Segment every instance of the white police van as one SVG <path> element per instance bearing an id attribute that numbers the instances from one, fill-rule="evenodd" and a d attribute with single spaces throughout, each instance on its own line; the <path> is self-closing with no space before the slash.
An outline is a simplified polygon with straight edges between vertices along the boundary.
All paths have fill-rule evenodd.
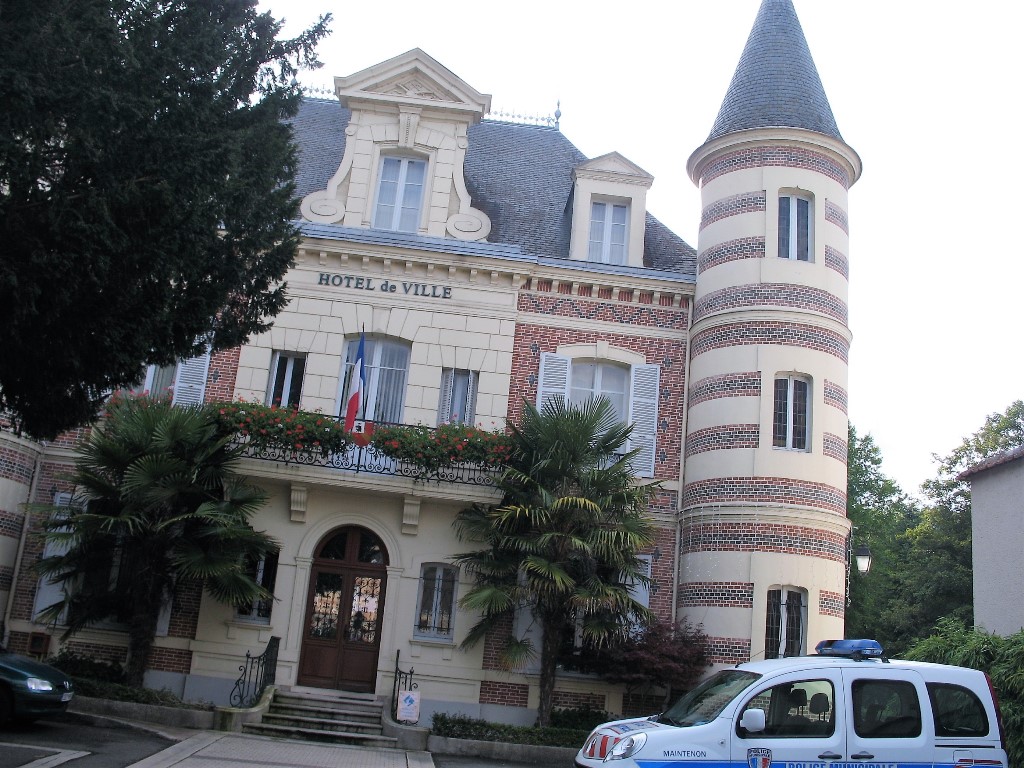
<path id="1" fill-rule="evenodd" d="M 985 673 L 963 667 L 887 660 L 879 643 L 872 640 L 838 640 L 819 643 L 815 655 L 746 663 L 718 672 L 658 716 L 647 719 L 621 720 L 601 725 L 591 733 L 574 761 L 578 768 L 745 768 L 994 768 L 1008 768 L 1005 738 L 994 692 Z"/>

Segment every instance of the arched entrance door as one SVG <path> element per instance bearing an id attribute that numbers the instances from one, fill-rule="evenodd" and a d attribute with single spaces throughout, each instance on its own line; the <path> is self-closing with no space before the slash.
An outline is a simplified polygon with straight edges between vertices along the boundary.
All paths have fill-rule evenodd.
<path id="1" fill-rule="evenodd" d="M 381 634 L 380 623 L 383 615 L 388 557 L 384 544 L 374 533 L 363 528 L 352 526 L 334 531 L 321 541 L 315 552 L 310 581 L 297 682 L 301 685 L 369 692 L 374 690 Z"/>

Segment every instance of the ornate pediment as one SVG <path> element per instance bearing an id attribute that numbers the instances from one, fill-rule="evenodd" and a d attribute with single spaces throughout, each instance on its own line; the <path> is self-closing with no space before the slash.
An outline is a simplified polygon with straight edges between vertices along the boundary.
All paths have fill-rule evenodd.
<path id="1" fill-rule="evenodd" d="M 617 152 L 612 152 L 587 161 L 574 168 L 574 173 L 577 179 L 587 178 L 613 180 L 642 185 L 649 187 L 653 182 L 653 176 L 640 167 Z"/>
<path id="2" fill-rule="evenodd" d="M 482 118 L 490 109 L 491 96 L 479 92 L 420 49 L 414 49 L 406 53 L 346 77 L 335 77 L 335 90 L 343 105 L 354 107 L 361 103 L 369 103 L 377 105 L 389 104 L 397 106 L 423 107 L 462 114 L 462 118 L 475 122 Z"/>

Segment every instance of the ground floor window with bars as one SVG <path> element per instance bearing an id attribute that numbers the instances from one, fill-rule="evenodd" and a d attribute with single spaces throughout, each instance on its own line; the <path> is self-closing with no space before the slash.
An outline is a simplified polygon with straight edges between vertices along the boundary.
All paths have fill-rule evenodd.
<path id="1" fill-rule="evenodd" d="M 805 651 L 807 612 L 807 594 L 805 590 L 792 587 L 782 587 L 768 590 L 765 645 L 765 658 L 769 659 L 802 655 Z"/>
<path id="2" fill-rule="evenodd" d="M 435 563 L 427 563 L 422 566 L 419 584 L 418 610 L 414 632 L 415 638 L 449 641 L 453 640 L 454 614 L 458 577 L 458 569 L 453 566 Z"/>
<path id="3" fill-rule="evenodd" d="M 275 588 L 279 553 L 273 552 L 247 562 L 247 574 L 272 594 Z M 256 623 L 269 623 L 273 604 L 273 597 L 259 600 L 255 600 L 237 608 L 236 613 L 237 618 L 243 621 L 250 621 Z"/>

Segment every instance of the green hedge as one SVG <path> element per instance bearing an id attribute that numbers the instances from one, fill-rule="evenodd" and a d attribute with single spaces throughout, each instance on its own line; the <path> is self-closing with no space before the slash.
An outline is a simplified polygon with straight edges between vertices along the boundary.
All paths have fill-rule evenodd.
<path id="1" fill-rule="evenodd" d="M 503 742 L 535 746 L 546 746 L 580 748 L 589 734 L 589 730 L 549 727 L 517 726 L 493 723 L 460 715 L 451 715 L 443 713 L 435 713 L 432 722 L 432 733 L 437 736 L 462 739 Z"/>

